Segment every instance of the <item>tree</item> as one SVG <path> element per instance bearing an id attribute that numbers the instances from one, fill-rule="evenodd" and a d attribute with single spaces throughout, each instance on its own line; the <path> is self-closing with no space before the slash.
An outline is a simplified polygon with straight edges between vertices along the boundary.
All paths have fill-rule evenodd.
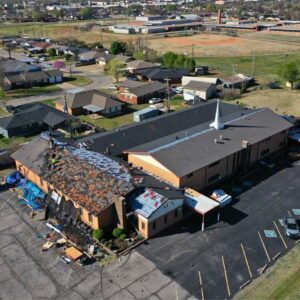
<path id="1" fill-rule="evenodd" d="M 11 43 L 6 43 L 5 45 L 5 49 L 8 53 L 8 57 L 11 58 L 11 53 L 15 47 L 15 45 Z"/>
<path id="2" fill-rule="evenodd" d="M 114 55 L 120 54 L 121 53 L 125 53 L 126 51 L 126 43 L 121 41 L 115 41 L 111 43 L 110 48 L 110 53 Z"/>
<path id="3" fill-rule="evenodd" d="M 184 68 L 188 70 L 190 72 L 194 72 L 195 68 L 196 65 L 195 60 L 194 58 L 189 58 L 187 57 L 184 64 Z"/>
<path id="4" fill-rule="evenodd" d="M 162 59 L 163 65 L 170 68 L 174 67 L 175 59 L 176 61 L 177 55 L 175 53 L 171 52 L 166 52 L 168 53 L 163 54 Z"/>
<path id="5" fill-rule="evenodd" d="M 122 70 L 124 66 L 122 62 L 121 61 L 117 59 L 112 59 L 107 65 L 107 70 L 109 75 L 113 76 L 116 80 L 117 84 L 119 82 L 119 78 L 120 76 L 123 72 L 123 70 Z"/>
<path id="6" fill-rule="evenodd" d="M 295 62 L 291 62 L 289 63 L 283 64 L 279 70 L 279 76 L 283 79 L 290 83 L 291 87 L 291 90 L 293 90 L 294 86 L 294 82 L 295 82 L 300 79 L 300 74 L 299 65 Z"/>
<path id="7" fill-rule="evenodd" d="M 146 52 L 146 56 L 147 60 L 153 63 L 157 62 L 159 59 L 157 52 L 158 51 L 156 51 L 152 49 L 148 49 Z"/>
<path id="8" fill-rule="evenodd" d="M 143 51 L 139 50 L 140 51 L 136 51 L 133 53 L 133 57 L 137 60 L 143 60 L 145 59 L 145 55 Z"/>
<path id="9" fill-rule="evenodd" d="M 34 21 L 38 21 L 42 19 L 43 15 L 43 13 L 39 11 L 35 11 L 37 10 L 33 11 L 32 12 L 32 18 Z"/>
<path id="10" fill-rule="evenodd" d="M 65 63 L 61 61 L 54 61 L 53 63 L 53 67 L 57 69 L 60 69 L 65 67 Z"/>
<path id="11" fill-rule="evenodd" d="M 91 17 L 93 12 L 92 8 L 90 7 L 85 7 L 81 9 L 79 13 L 80 15 L 83 19 L 87 19 Z"/>
<path id="12" fill-rule="evenodd" d="M 56 55 L 56 50 L 52 48 L 49 48 L 48 51 L 47 50 L 49 56 L 51 57 L 55 57 Z"/>

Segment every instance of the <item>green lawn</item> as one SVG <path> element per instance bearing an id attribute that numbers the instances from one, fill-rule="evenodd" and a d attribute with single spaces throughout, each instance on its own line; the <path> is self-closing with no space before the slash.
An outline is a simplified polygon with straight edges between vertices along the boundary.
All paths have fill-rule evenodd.
<path id="1" fill-rule="evenodd" d="M 247 300 L 258 299 L 271 300 L 294 299 L 300 299 L 300 249 L 299 244 L 287 254 L 283 257 L 272 267 L 268 270 L 260 277 L 235 296 L 235 300 Z"/>
<path id="2" fill-rule="evenodd" d="M 205 57 L 197 58 L 197 65 L 208 65 L 211 70 L 212 76 L 216 76 L 220 77 L 227 76 L 232 76 L 233 72 L 233 64 L 235 69 L 235 74 L 240 73 L 252 75 L 253 56 L 241 56 L 239 57 Z M 286 57 L 284 54 L 268 55 L 259 55 L 255 57 L 255 69 L 254 75 L 260 83 L 264 83 L 270 80 L 278 79 L 277 73 L 281 65 L 285 63 L 285 61 L 300 61 L 300 53 L 295 53 L 293 54 L 288 54 Z"/>
<path id="3" fill-rule="evenodd" d="M 28 88 L 27 92 L 26 89 L 17 89 L 9 91 L 7 91 L 5 97 L 1 99 L 3 100 L 8 100 L 14 98 L 20 98 L 25 97 L 36 96 L 49 93 L 56 92 L 61 90 L 61 88 L 56 85 L 48 85 L 44 86 L 41 86 Z"/>
<path id="4" fill-rule="evenodd" d="M 50 99 L 47 99 L 41 102 L 48 105 L 52 107 L 55 107 L 55 101 L 59 99 L 60 98 L 54 98 Z"/>
<path id="5" fill-rule="evenodd" d="M 17 137 L 9 138 L 1 137 L 0 140 L 0 148 L 12 148 L 18 146 L 23 143 L 27 142 L 33 139 L 35 137 L 33 136 L 31 137 Z"/>
<path id="6" fill-rule="evenodd" d="M 92 79 L 89 78 L 84 76 L 76 75 L 75 74 L 71 76 L 64 76 L 64 82 L 67 82 L 75 86 L 84 86 L 92 83 Z"/>
<path id="7" fill-rule="evenodd" d="M 88 115 L 84 115 L 80 116 L 80 119 L 85 122 L 92 124 L 97 127 L 100 128 L 104 128 L 105 130 L 109 130 L 132 123 L 133 123 L 133 113 L 138 110 L 144 109 L 145 108 L 150 106 L 147 102 L 146 104 L 132 105 L 127 105 L 127 106 L 124 110 L 123 114 L 112 118 L 102 117 L 98 119 L 94 120 L 89 117 Z M 183 98 L 182 96 L 176 96 L 175 98 L 170 100 L 171 111 L 172 110 L 179 110 L 185 108 Z"/>

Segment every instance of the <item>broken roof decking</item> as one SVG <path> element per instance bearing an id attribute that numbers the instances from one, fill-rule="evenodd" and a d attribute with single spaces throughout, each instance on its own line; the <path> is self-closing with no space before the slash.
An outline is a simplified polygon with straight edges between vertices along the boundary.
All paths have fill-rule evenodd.
<path id="1" fill-rule="evenodd" d="M 130 204 L 132 208 L 136 213 L 140 214 L 146 218 L 148 218 L 167 201 L 168 201 L 168 199 L 152 190 L 152 189 L 147 188 L 144 193 L 143 193 L 137 197 L 130 200 Z"/>
<path id="2" fill-rule="evenodd" d="M 65 195 L 76 203 L 85 208 L 90 212 L 97 214 L 110 205 L 121 196 L 126 196 L 133 188 L 131 182 L 131 178 L 125 167 L 114 161 L 100 154 L 86 150 L 68 147 L 66 149 L 58 151 L 58 161 L 53 170 L 49 170 L 48 174 L 45 176 L 46 180 Z"/>
<path id="3" fill-rule="evenodd" d="M 211 199 L 202 194 L 201 194 L 194 190 L 190 189 L 186 189 L 185 194 L 184 200 L 184 204 L 188 205 L 190 207 L 194 210 L 203 215 L 220 206 L 218 202 Z"/>
<path id="4" fill-rule="evenodd" d="M 46 180 L 56 189 L 60 191 L 67 197 L 94 214 L 98 214 L 112 203 L 119 197 L 124 196 L 132 190 L 131 176 L 126 167 L 100 154 L 83 149 L 79 149 L 72 147 L 67 147 L 63 149 L 50 150 L 48 142 L 40 137 L 38 137 L 12 154 L 13 158 L 42 178 Z M 57 161 L 53 169 L 49 168 L 50 156 L 55 153 Z"/>
<path id="5" fill-rule="evenodd" d="M 230 119 L 224 122 L 224 117 L 222 121 L 225 126 L 224 130 L 217 130 L 210 128 L 207 123 L 193 129 L 194 133 L 190 133 L 186 136 L 174 135 L 148 143 L 127 151 L 130 154 L 145 154 L 151 156 L 178 177 L 183 177 L 208 165 L 237 152 L 243 150 L 242 141 L 247 141 L 251 145 L 263 140 L 275 134 L 290 128 L 292 125 L 269 109 L 261 109 L 236 118 L 234 114 L 226 118 Z M 222 135 L 222 141 L 220 141 L 220 135 Z"/>
<path id="6" fill-rule="evenodd" d="M 208 123 L 214 120 L 216 108 L 216 101 L 213 100 L 208 102 L 199 104 L 191 108 L 184 109 L 180 111 L 160 116 L 135 124 L 128 125 L 111 131 L 96 134 L 90 137 L 83 138 L 78 142 L 83 142 L 87 144 L 91 150 L 104 153 L 109 149 L 109 153 L 113 155 L 121 155 L 124 151 L 173 134 L 183 132 L 180 134 L 184 135 L 187 131 L 190 135 L 190 129 L 196 126 Z M 246 110 L 245 108 L 222 102 L 220 102 L 220 113 L 223 118 L 234 113 L 238 115 L 252 111 L 251 109 Z"/>

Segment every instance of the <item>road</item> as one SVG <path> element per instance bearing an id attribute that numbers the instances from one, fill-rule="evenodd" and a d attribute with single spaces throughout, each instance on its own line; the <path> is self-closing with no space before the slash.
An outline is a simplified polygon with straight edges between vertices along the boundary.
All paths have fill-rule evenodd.
<path id="1" fill-rule="evenodd" d="M 189 300 L 196 299 L 183 289 L 171 278 L 159 271 L 153 263 L 135 251 L 128 255 L 105 267 L 101 267 L 96 263 L 83 267 L 73 264 L 67 265 L 59 260 L 59 253 L 63 250 L 55 247 L 46 252 L 41 252 L 41 246 L 46 242 L 42 237 L 47 230 L 45 222 L 36 221 L 31 219 L 26 208 L 17 203 L 16 195 L 9 191 L 2 191 L 0 195 L 0 300 L 60 299 L 71 300 L 92 299 L 103 300 L 107 299 L 116 300 L 122 299 L 127 300 L 135 299 L 156 300 L 173 300 L 178 296 L 178 300 Z"/>

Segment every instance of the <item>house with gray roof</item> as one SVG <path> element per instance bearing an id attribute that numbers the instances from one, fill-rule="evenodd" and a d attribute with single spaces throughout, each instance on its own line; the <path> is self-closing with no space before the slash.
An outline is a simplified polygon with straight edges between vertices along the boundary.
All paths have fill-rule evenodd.
<path id="1" fill-rule="evenodd" d="M 190 80 L 187 84 L 183 86 L 183 90 L 184 100 L 188 101 L 193 100 L 207 100 L 216 96 L 217 91 L 216 86 L 215 84 L 207 82 L 196 81 Z"/>
<path id="2" fill-rule="evenodd" d="M 68 120 L 68 115 L 54 108 L 42 103 L 38 103 L 22 111 L 10 116 L 0 118 L 0 134 L 7 138 L 15 137 L 20 136 L 31 136 L 39 133 L 44 130 L 63 128 L 67 125 Z M 77 118 L 70 116 L 71 120 L 75 120 Z"/>
<path id="3" fill-rule="evenodd" d="M 68 90 L 65 95 L 65 97 L 57 101 L 56 101 L 55 105 L 58 110 L 65 111 L 72 115 L 78 115 L 86 113 L 99 113 L 106 116 L 113 116 L 121 113 L 123 104 L 115 99 L 111 96 L 97 90 L 86 90 L 82 88 L 77 88 L 72 90 Z"/>

